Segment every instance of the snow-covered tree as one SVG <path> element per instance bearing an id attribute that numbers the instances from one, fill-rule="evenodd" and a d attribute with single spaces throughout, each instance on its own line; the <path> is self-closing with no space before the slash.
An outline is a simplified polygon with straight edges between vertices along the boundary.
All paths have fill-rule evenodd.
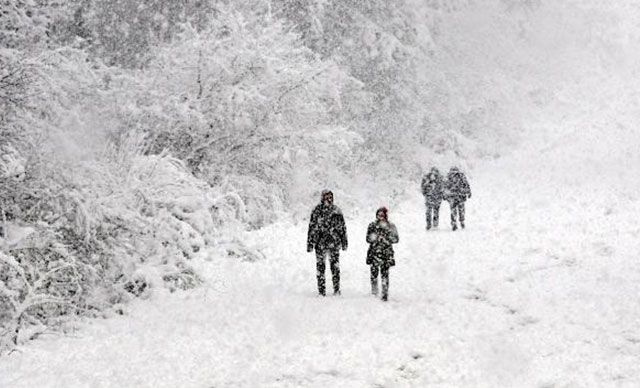
<path id="1" fill-rule="evenodd" d="M 311 51 L 299 43 L 297 35 L 287 31 L 278 22 L 268 19 L 267 14 L 241 14 L 232 7 L 221 8 L 208 29 L 199 31 L 187 25 L 182 33 L 168 45 L 163 45 L 145 71 L 133 77 L 128 76 L 110 81 L 110 87 L 119 89 L 132 104 L 126 104 L 124 115 L 129 118 L 125 129 L 138 128 L 147 134 L 148 152 L 154 154 L 167 151 L 186 161 L 194 173 L 215 186 L 223 186 L 238 192 L 245 202 L 251 220 L 258 225 L 273 217 L 273 210 L 283 209 L 292 170 L 296 168 L 290 161 L 300 153 L 314 153 L 319 159 L 313 170 L 319 175 L 326 169 L 339 170 L 330 153 L 316 152 L 339 139 L 346 146 L 332 153 L 347 152 L 356 139 L 331 113 L 340 110 L 343 88 L 357 88 L 357 84 L 330 61 L 319 61 Z"/>

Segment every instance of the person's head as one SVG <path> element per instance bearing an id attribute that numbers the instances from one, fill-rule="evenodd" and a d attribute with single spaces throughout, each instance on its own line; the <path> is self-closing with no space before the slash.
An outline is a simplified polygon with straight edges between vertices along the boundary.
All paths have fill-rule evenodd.
<path id="1" fill-rule="evenodd" d="M 388 221 L 388 210 L 387 208 L 383 206 L 376 210 L 376 219 L 379 221 Z"/>
<path id="2" fill-rule="evenodd" d="M 439 175 L 440 174 L 439 170 L 435 167 L 433 167 L 430 169 L 430 173 L 434 175 L 435 176 Z"/>
<path id="3" fill-rule="evenodd" d="M 456 174 L 460 173 L 460 171 L 458 167 L 457 166 L 451 167 L 449 174 Z"/>
<path id="4" fill-rule="evenodd" d="M 329 205 L 333 204 L 333 195 L 332 191 L 326 189 L 322 191 L 321 196 L 321 203 L 323 203 L 325 205 Z"/>

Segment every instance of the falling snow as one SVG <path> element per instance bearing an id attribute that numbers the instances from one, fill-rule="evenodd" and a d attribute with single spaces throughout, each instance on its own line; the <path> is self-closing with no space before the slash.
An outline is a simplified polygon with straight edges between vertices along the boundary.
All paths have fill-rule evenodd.
<path id="1" fill-rule="evenodd" d="M 606 2 L 591 0 L 422 0 L 144 1 L 7 1 L 0 11 L 0 387 L 259 387 L 450 387 L 640 387 L 640 220 L 640 101 L 640 6 L 633 0 Z M 318 296 L 315 254 L 307 236 L 311 214 L 323 189 L 331 189 L 340 218 L 340 295 Z M 388 302 L 372 294 L 367 256 L 367 229 L 383 205 L 400 238 L 390 254 Z M 452 228 L 451 190 L 465 198 L 465 227 Z M 441 171 L 440 194 L 428 194 L 423 178 L 433 167 Z M 426 203 L 440 202 L 438 225 L 426 225 Z M 462 171 L 469 185 L 453 183 L 452 166 Z M 331 291 L 332 275 L 327 262 L 326 287 Z"/>

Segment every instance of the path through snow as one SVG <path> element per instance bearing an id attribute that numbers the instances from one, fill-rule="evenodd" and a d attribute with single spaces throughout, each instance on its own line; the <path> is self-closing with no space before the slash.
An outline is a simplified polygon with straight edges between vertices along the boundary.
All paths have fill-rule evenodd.
<path id="1" fill-rule="evenodd" d="M 640 244 L 638 170 L 606 168 L 576 157 L 603 159 L 582 151 L 572 156 L 551 147 L 533 163 L 529 154 L 479 165 L 470 179 L 475 196 L 468 202 L 468 229 L 452 233 L 448 226 L 448 207 L 443 204 L 440 230 L 425 232 L 420 194 L 391 211 L 400 233 L 396 266 L 391 273 L 390 301 L 385 304 L 368 294 L 368 267 L 364 264 L 366 219 L 348 219 L 350 250 L 342 254 L 343 296 L 320 298 L 315 295 L 314 256 L 305 252 L 306 224 L 278 224 L 247 235 L 249 245 L 260 248 L 267 258 L 254 264 L 231 258 L 207 257 L 195 263 L 207 285 L 194 291 L 154 295 L 151 300 L 132 303 L 123 317 L 85 322 L 72 336 L 39 338 L 0 361 L 0 387 L 276 387 L 297 386 L 384 387 L 409 386 L 529 387 L 640 386 Z M 606 179 L 589 179 L 595 172 Z"/>

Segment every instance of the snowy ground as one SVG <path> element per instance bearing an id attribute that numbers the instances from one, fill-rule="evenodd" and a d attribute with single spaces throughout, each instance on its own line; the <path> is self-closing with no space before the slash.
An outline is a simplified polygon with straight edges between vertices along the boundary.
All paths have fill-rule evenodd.
<path id="1" fill-rule="evenodd" d="M 531 144 L 530 151 L 476 166 L 470 179 L 474 196 L 468 203 L 468 229 L 451 233 L 448 223 L 449 209 L 443 204 L 440 230 L 425 232 L 420 194 L 391 211 L 400 233 L 396 266 L 391 273 L 390 301 L 385 304 L 368 294 L 368 268 L 364 263 L 366 246 L 364 232 L 369 219 L 348 219 L 350 249 L 342 254 L 343 296 L 320 298 L 315 295 L 314 256 L 305 252 L 306 225 L 278 224 L 247 236 L 250 245 L 261 248 L 267 259 L 254 263 L 209 256 L 195 263 L 208 282 L 200 290 L 160 295 L 127 306 L 125 316 L 85 322 L 72 336 L 43 336 L 0 360 L 0 387 L 258 387 L 314 386 L 365 387 L 427 386 L 450 387 L 640 387 L 640 200 L 638 180 L 640 162 L 633 141 L 625 147 L 625 137 L 634 135 L 621 129 L 611 138 L 557 139 L 557 144 L 545 139 L 544 147 Z"/>

